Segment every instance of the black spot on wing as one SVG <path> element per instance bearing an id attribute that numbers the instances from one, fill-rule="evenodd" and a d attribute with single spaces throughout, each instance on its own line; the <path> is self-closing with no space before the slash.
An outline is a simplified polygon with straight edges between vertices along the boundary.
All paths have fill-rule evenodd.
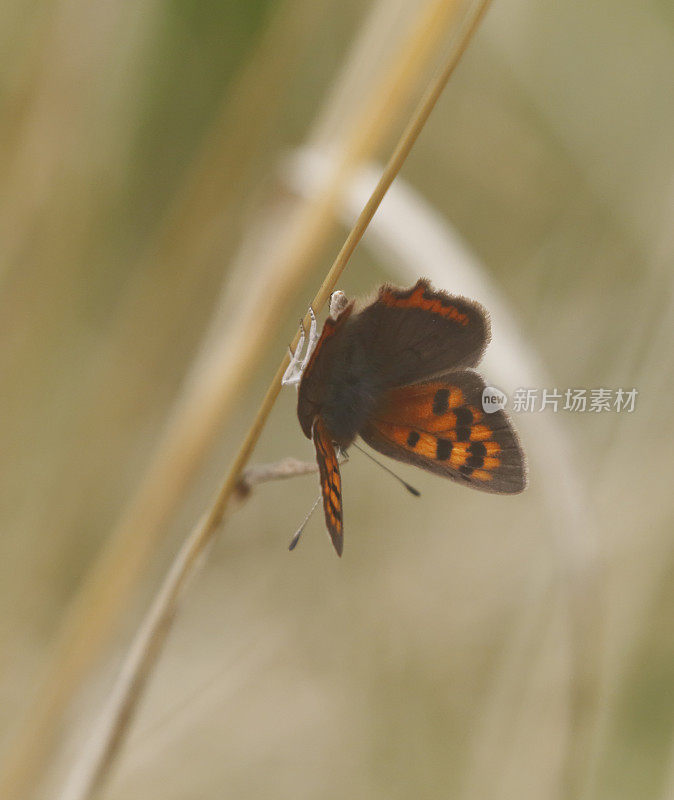
<path id="1" fill-rule="evenodd" d="M 436 446 L 436 458 L 439 460 L 447 460 L 450 456 L 453 448 L 453 444 L 450 440 L 442 438 L 438 438 Z"/>
<path id="2" fill-rule="evenodd" d="M 449 409 L 449 398 L 450 390 L 447 388 L 441 388 L 434 394 L 432 410 L 434 415 L 441 416 L 446 414 Z"/>
<path id="3" fill-rule="evenodd" d="M 468 449 L 470 456 L 465 464 L 472 469 L 477 469 L 482 468 L 484 461 L 484 457 L 486 454 L 486 446 L 481 442 L 477 441 L 472 443 Z"/>
<path id="4" fill-rule="evenodd" d="M 479 456 L 484 457 L 486 454 L 486 448 L 483 442 L 479 441 L 474 441 L 468 449 L 471 454 L 475 456 Z"/>
<path id="5" fill-rule="evenodd" d="M 341 522 L 342 520 L 342 509 L 336 505 L 332 498 L 332 497 L 329 493 L 326 497 L 331 512 L 335 519 Z"/>
<path id="6" fill-rule="evenodd" d="M 473 420 L 473 415 L 470 409 L 464 406 L 455 409 L 456 421 L 456 435 L 457 441 L 462 442 L 469 441 L 470 437 L 470 430 Z"/>
<path id="7" fill-rule="evenodd" d="M 407 438 L 407 443 L 410 448 L 415 448 L 420 438 L 420 434 L 416 431 L 410 431 Z"/>
<path id="8" fill-rule="evenodd" d="M 469 408 L 465 406 L 461 406 L 455 410 L 455 412 L 457 423 L 457 427 L 468 427 L 472 424 L 473 420 L 473 413 Z"/>

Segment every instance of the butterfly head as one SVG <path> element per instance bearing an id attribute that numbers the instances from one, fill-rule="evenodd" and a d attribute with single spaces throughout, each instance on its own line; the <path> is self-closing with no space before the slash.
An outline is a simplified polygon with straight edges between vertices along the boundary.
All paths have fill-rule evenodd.
<path id="1" fill-rule="evenodd" d="M 340 290 L 336 290 L 331 293 L 329 304 L 329 316 L 335 321 L 348 304 L 348 299 L 345 293 Z"/>

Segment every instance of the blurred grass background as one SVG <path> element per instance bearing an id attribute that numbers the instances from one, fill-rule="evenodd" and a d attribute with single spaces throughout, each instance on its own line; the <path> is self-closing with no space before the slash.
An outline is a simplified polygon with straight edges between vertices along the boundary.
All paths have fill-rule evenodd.
<path id="1" fill-rule="evenodd" d="M 579 797 L 674 797 L 674 708 L 672 428 L 666 413 L 674 382 L 672 277 L 674 17 L 667 2 L 583 4 L 497 0 L 405 167 L 405 178 L 453 224 L 486 266 L 557 387 L 636 386 L 640 393 L 635 414 L 566 415 L 562 420 L 590 501 L 593 523 L 573 537 L 597 534 L 597 579 L 580 599 L 600 621 L 600 659 L 587 658 L 588 681 L 570 655 L 570 630 L 555 584 L 559 555 L 535 470 L 526 495 L 499 499 L 458 490 L 433 477 L 401 470 L 424 494 L 417 503 L 355 452 L 344 473 L 347 542 L 343 561 L 334 558 L 317 518 L 292 557 L 286 543 L 316 495 L 315 477 L 261 487 L 228 523 L 205 570 L 190 592 L 105 797 L 386 797 L 537 798 L 566 796 L 567 753 L 578 740 L 587 751 L 574 784 Z M 268 199 L 287 191 L 277 181 L 279 159 L 303 142 L 368 9 L 356 0 L 101 3 L 6 0 L 0 12 L 0 441 L 0 747 L 6 748 L 39 679 L 65 608 L 138 482 L 198 346 L 239 243 Z M 311 281 L 278 325 L 278 334 L 175 519 L 118 642 L 121 648 L 181 538 L 208 501 L 307 302 L 344 234 L 338 231 Z M 255 455 L 258 461 L 312 453 L 295 423 L 293 391 L 282 396 Z M 361 248 L 341 284 L 348 293 L 366 292 L 391 274 Z M 72 727 L 84 726 L 120 656 L 110 653 L 98 687 L 70 714 Z M 569 709 L 576 686 L 584 687 L 586 735 Z M 526 448 L 528 420 L 519 419 Z"/>

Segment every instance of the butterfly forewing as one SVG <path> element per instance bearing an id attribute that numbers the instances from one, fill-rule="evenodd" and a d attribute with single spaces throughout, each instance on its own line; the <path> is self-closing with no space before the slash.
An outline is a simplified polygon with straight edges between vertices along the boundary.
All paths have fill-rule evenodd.
<path id="1" fill-rule="evenodd" d="M 313 426 L 313 437 L 318 465 L 326 524 L 336 552 L 341 556 L 343 549 L 343 519 L 342 508 L 341 479 L 338 460 L 331 437 L 321 417 L 316 417 Z"/>
<path id="2" fill-rule="evenodd" d="M 401 386 L 427 379 L 452 369 L 475 366 L 481 358 L 490 336 L 488 319 L 485 311 L 478 303 L 434 289 L 426 279 L 420 279 L 411 289 L 401 289 L 387 285 L 382 286 L 375 301 L 353 316 L 348 325 L 353 335 L 357 336 L 367 350 L 369 363 L 382 377 L 388 386 Z"/>
<path id="3" fill-rule="evenodd" d="M 504 411 L 487 414 L 482 409 L 481 400 L 484 383 L 478 374 L 469 370 L 461 370 L 435 380 L 391 390 L 386 395 L 361 433 L 362 438 L 376 450 L 400 461 L 409 463 L 482 490 L 497 493 L 517 493 L 524 489 L 526 482 L 525 462 L 517 437 Z"/>

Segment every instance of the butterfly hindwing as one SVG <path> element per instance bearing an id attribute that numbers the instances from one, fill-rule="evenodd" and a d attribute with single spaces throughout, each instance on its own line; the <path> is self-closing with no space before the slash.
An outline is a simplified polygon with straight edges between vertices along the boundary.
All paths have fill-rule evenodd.
<path id="1" fill-rule="evenodd" d="M 321 417 L 315 417 L 312 431 L 319 471 L 320 481 L 326 524 L 335 550 L 341 557 L 343 549 L 343 521 L 341 487 L 341 479 L 338 460 L 331 437 Z"/>
<path id="2" fill-rule="evenodd" d="M 490 338 L 489 323 L 485 310 L 478 303 L 434 289 L 426 279 L 421 279 L 409 289 L 402 289 L 385 284 L 380 289 L 376 300 L 352 316 L 347 326 L 351 334 L 356 336 L 368 353 L 368 363 L 382 376 L 387 386 L 401 386 L 428 379 L 449 370 L 477 365 Z"/>
<path id="3" fill-rule="evenodd" d="M 369 445 L 383 454 L 485 491 L 497 493 L 518 493 L 526 487 L 526 471 L 524 457 L 516 435 L 505 413 L 500 410 L 490 414 L 483 412 L 481 400 L 485 384 L 477 373 L 470 370 L 460 370 L 431 381 L 390 390 L 360 434 Z"/>

